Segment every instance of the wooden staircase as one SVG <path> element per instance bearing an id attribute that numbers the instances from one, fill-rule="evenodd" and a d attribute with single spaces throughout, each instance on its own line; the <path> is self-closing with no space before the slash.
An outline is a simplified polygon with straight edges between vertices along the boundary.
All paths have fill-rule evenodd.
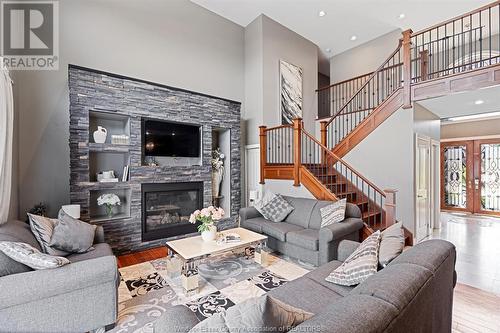
<path id="1" fill-rule="evenodd" d="M 500 0 L 491 4 L 416 33 L 411 30 L 404 31 L 397 47 L 375 72 L 317 90 L 321 108 L 331 111 L 331 117 L 322 121 L 319 140 L 306 132 L 301 119 L 295 119 L 293 124 L 270 128 L 260 126 L 261 172 L 261 184 L 267 179 L 293 179 L 295 187 L 303 184 L 317 199 L 328 200 L 346 199 L 360 208 L 365 225 L 362 236 L 368 236 L 375 230 L 383 230 L 395 222 L 396 190 L 382 190 L 341 159 L 394 113 L 412 107 L 412 102 L 500 84 L 500 54 L 492 51 L 492 40 L 497 37 L 500 46 Z M 408 243 L 412 242 L 412 235 L 406 230 Z"/>

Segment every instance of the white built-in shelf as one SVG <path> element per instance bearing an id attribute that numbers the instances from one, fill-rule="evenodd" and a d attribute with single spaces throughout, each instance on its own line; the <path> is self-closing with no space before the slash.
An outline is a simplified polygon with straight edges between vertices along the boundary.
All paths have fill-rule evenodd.
<path id="1" fill-rule="evenodd" d="M 106 215 L 103 215 L 91 217 L 90 222 L 92 223 L 96 223 L 108 221 L 121 220 L 127 219 L 131 218 L 131 216 L 127 214 L 122 213 L 118 213 L 118 214 L 113 215 L 113 217 L 110 217 Z"/>
<path id="2" fill-rule="evenodd" d="M 130 149 L 131 145 L 122 145 L 105 143 L 103 144 L 93 143 L 89 143 L 89 151 L 92 152 L 109 152 L 128 153 Z"/>

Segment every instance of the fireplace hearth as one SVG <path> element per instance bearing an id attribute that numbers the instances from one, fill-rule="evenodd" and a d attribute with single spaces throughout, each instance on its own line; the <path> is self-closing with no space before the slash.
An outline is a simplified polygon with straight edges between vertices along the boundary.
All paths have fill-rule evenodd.
<path id="1" fill-rule="evenodd" d="M 203 207 L 203 182 L 185 182 L 181 183 L 142 184 L 142 240 L 147 241 L 178 236 L 196 232 L 197 226 L 189 222 L 189 217 L 192 212 Z"/>

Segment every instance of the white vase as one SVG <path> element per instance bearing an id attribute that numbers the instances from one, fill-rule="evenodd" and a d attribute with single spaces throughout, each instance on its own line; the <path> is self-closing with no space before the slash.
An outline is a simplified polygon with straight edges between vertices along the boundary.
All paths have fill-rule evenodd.
<path id="1" fill-rule="evenodd" d="M 107 136 L 107 132 L 106 128 L 102 127 L 103 126 L 98 126 L 98 128 L 93 134 L 94 142 L 97 143 L 101 144 L 106 142 Z"/>
<path id="2" fill-rule="evenodd" d="M 217 230 L 216 226 L 210 226 L 210 230 L 201 232 L 201 236 L 203 240 L 203 241 L 207 242 L 216 240 Z"/>

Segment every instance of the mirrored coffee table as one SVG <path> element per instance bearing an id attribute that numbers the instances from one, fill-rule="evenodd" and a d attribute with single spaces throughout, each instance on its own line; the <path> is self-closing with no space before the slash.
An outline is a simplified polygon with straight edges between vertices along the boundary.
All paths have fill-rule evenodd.
<path id="1" fill-rule="evenodd" d="M 177 256 L 182 261 L 181 276 L 182 286 L 187 293 L 196 293 L 198 289 L 198 265 L 206 260 L 231 251 L 235 252 L 251 248 L 255 249 L 255 260 L 263 266 L 267 265 L 267 252 L 266 248 L 267 236 L 242 228 L 233 228 L 221 232 L 221 234 L 234 233 L 240 235 L 241 241 L 237 242 L 219 244 L 215 241 L 204 241 L 201 236 L 195 236 L 166 242 L 169 257 Z"/>

